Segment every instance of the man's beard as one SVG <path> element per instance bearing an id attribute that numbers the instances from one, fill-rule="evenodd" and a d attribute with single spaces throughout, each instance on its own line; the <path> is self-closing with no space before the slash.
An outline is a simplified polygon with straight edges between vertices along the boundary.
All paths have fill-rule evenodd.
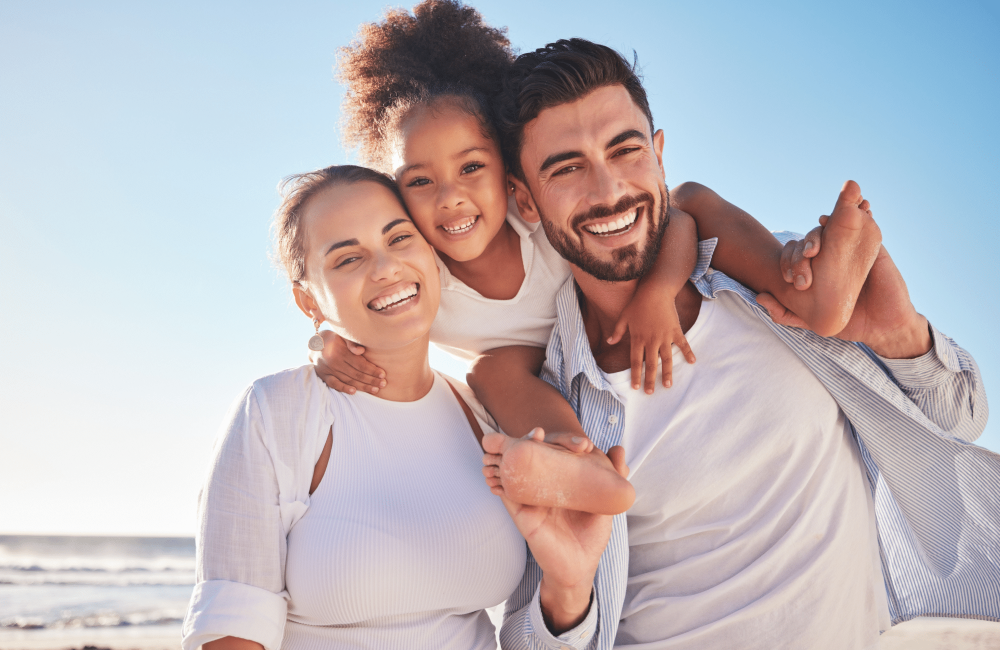
<path id="1" fill-rule="evenodd" d="M 612 252 L 613 261 L 606 261 L 599 259 L 585 247 L 580 239 L 576 239 L 550 222 L 539 209 L 542 226 L 553 248 L 566 260 L 599 280 L 611 282 L 623 282 L 641 278 L 651 270 L 660 251 L 663 235 L 669 221 L 669 198 L 665 185 L 660 185 L 660 209 L 656 219 L 648 225 L 645 245 L 640 251 L 636 243 L 616 249 Z M 652 216 L 656 206 L 652 195 L 646 192 L 637 195 L 625 196 L 613 206 L 595 206 L 586 213 L 574 216 L 569 220 L 570 228 L 578 232 L 582 229 L 579 224 L 592 220 L 623 213 L 644 204 L 648 206 L 647 212 Z"/>

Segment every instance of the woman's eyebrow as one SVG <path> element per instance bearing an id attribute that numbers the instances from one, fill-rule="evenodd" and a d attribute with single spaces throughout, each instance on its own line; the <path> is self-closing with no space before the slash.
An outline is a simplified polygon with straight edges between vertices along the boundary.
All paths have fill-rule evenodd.
<path id="1" fill-rule="evenodd" d="M 408 223 L 412 221 L 409 219 L 403 218 L 399 218 L 392 221 L 382 228 L 382 234 L 384 235 L 388 233 L 388 232 L 401 223 Z"/>
<path id="2" fill-rule="evenodd" d="M 351 239 L 338 242 L 330 246 L 324 255 L 324 257 L 328 255 L 337 249 L 350 246 L 356 246 L 360 244 L 359 239 Z"/>

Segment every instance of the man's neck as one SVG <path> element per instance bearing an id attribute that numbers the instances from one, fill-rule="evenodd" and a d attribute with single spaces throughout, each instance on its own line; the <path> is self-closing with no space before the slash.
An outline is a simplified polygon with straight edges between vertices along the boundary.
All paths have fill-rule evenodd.
<path id="1" fill-rule="evenodd" d="M 579 302 L 582 317 L 590 346 L 599 367 L 606 372 L 612 373 L 627 369 L 631 364 L 631 341 L 628 333 L 616 344 L 610 345 L 608 341 L 620 316 L 635 294 L 638 286 L 638 280 L 619 282 L 602 281 L 571 264 L 575 280 L 580 291 Z M 689 281 L 676 297 L 675 302 L 682 330 L 686 333 L 697 319 L 701 304 L 701 294 Z"/>

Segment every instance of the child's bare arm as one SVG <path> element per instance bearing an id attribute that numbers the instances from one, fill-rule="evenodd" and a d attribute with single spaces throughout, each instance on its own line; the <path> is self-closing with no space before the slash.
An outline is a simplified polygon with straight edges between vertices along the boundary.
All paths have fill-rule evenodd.
<path id="1" fill-rule="evenodd" d="M 614 468 L 604 453 L 590 442 L 571 407 L 557 390 L 536 375 L 544 361 L 544 349 L 525 346 L 511 346 L 489 351 L 475 360 L 467 378 L 468 384 L 502 429 L 511 435 L 500 437 L 509 442 L 533 433 L 533 440 L 524 440 L 524 447 L 508 460 L 518 484 L 507 496 L 512 500 L 525 505 L 548 505 L 601 514 L 623 512 L 634 500 L 634 489 Z M 503 455 L 500 444 L 487 450 L 499 457 Z M 561 502 L 538 501 L 541 494 L 551 501 L 559 493 Z M 490 489 L 498 488 L 495 480 Z"/>
<path id="2" fill-rule="evenodd" d="M 538 377 L 545 358 L 545 349 L 526 346 L 510 346 L 491 350 L 479 356 L 472 364 L 466 381 L 505 433 L 518 439 L 538 427 L 549 433 L 560 432 L 587 438 L 573 410 L 557 389 Z"/>
<path id="3" fill-rule="evenodd" d="M 790 265 L 787 258 L 790 247 L 784 247 L 751 216 L 723 199 L 710 189 L 695 183 L 685 183 L 675 188 L 671 195 L 675 204 L 695 217 L 701 238 L 719 237 L 713 261 L 714 267 L 740 281 L 761 294 L 768 294 L 797 316 L 804 326 L 823 336 L 833 336 L 846 326 L 861 287 L 879 249 L 881 234 L 870 218 L 862 218 L 871 211 L 855 183 L 845 183 L 829 220 L 819 231 L 813 231 L 800 244 L 799 265 Z M 822 273 L 820 283 L 814 283 L 809 267 L 820 249 L 821 239 L 824 252 L 822 264 L 837 264 L 839 256 L 850 255 L 850 273 Z M 762 302 L 773 314 L 772 307 Z"/>
<path id="4" fill-rule="evenodd" d="M 349 341 L 328 330 L 319 331 L 326 345 L 322 351 L 310 351 L 309 359 L 314 365 L 315 372 L 329 388 L 352 395 L 358 390 L 375 394 L 386 385 L 385 371 L 371 363 L 363 356 L 365 348 Z"/>
<path id="5" fill-rule="evenodd" d="M 627 329 L 630 337 L 631 363 L 631 385 L 634 390 L 639 388 L 642 372 L 645 364 L 645 393 L 654 392 L 657 360 L 662 358 L 662 380 L 665 388 L 672 386 L 672 344 L 678 346 L 688 363 L 695 363 L 696 359 L 684 335 L 676 308 L 675 298 L 689 278 L 697 261 L 697 230 L 692 217 L 678 210 L 671 210 L 669 223 L 664 233 L 659 254 L 652 270 L 640 282 L 634 297 L 622 313 L 608 342 L 613 345 L 619 341 Z"/>

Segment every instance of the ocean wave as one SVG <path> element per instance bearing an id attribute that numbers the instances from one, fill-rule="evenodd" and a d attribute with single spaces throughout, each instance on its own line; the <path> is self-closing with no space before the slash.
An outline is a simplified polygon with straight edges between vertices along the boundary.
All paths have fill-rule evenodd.
<path id="1" fill-rule="evenodd" d="M 0 585 L 39 586 L 98 586 L 119 587 L 142 586 L 193 586 L 195 582 L 195 571 L 153 572 L 144 573 L 30 572 L 8 571 L 0 570 Z"/>
<path id="2" fill-rule="evenodd" d="M 68 629 L 91 628 L 111 628 L 135 626 L 146 626 L 175 624 L 183 622 L 183 613 L 175 610 L 155 611 L 124 614 L 113 612 L 102 612 L 84 615 L 69 616 L 47 620 L 40 617 L 13 617 L 0 619 L 0 629 L 19 630 Z"/>

